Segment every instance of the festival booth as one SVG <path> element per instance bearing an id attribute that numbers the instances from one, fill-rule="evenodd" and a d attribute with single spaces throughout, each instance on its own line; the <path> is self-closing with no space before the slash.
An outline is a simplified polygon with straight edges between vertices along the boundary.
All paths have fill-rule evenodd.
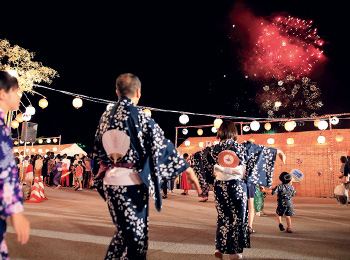
<path id="1" fill-rule="evenodd" d="M 281 160 L 277 159 L 275 164 L 273 182 L 273 187 L 280 183 L 278 178 L 280 172 L 285 171 L 290 172 L 295 169 L 299 170 L 303 175 L 303 179 L 299 182 L 294 182 L 293 185 L 297 191 L 296 196 L 311 197 L 334 197 L 334 187 L 340 183 L 339 177 L 341 164 L 340 157 L 350 155 L 350 129 L 338 129 L 333 131 L 329 130 L 296 132 L 261 134 L 247 134 L 238 136 L 238 142 L 242 142 L 250 140 L 257 144 L 268 146 L 282 150 L 287 155 L 286 163 L 284 166 Z M 212 145 L 217 141 L 216 137 L 190 137 L 183 142 L 178 148 L 181 154 L 187 153 L 190 155 L 205 148 L 206 147 Z"/>

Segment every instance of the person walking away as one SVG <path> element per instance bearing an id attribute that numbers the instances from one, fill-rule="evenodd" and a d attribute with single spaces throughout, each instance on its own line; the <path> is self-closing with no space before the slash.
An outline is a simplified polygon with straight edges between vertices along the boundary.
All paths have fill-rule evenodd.
<path id="1" fill-rule="evenodd" d="M 78 186 L 74 189 L 77 190 L 82 191 L 83 189 L 81 188 L 83 188 L 82 184 L 83 178 L 83 174 L 84 170 L 82 165 L 83 165 L 82 161 L 78 161 L 78 165 L 75 170 L 76 173 L 75 178 L 76 176 L 75 182 L 77 185 Z"/>
<path id="2" fill-rule="evenodd" d="M 188 190 L 191 190 L 191 186 L 188 184 L 187 179 L 186 172 L 185 170 L 182 174 L 181 181 L 181 189 L 183 189 L 183 193 L 180 194 L 182 195 L 188 195 Z M 183 156 L 183 157 L 190 166 L 190 159 L 188 153 L 185 153 Z"/>
<path id="3" fill-rule="evenodd" d="M 287 228 L 286 232 L 292 233 L 291 222 L 291 216 L 294 216 L 294 211 L 292 198 L 295 194 L 296 191 L 292 185 L 292 181 L 293 179 L 290 173 L 286 172 L 282 172 L 279 177 L 279 178 L 282 183 L 278 185 L 267 193 L 272 194 L 272 195 L 277 194 L 277 202 L 276 217 L 278 221 L 280 231 L 285 231 L 282 221 L 282 216 L 285 216 L 287 224 Z"/>
<path id="4" fill-rule="evenodd" d="M 248 228 L 247 187 L 246 183 L 249 182 L 268 187 L 272 185 L 274 165 L 277 155 L 285 163 L 285 156 L 283 152 L 274 148 L 255 144 L 250 142 L 237 143 L 238 132 L 234 122 L 225 120 L 221 125 L 217 132 L 217 137 L 220 141 L 218 144 L 208 147 L 194 154 L 195 160 L 191 160 L 192 166 L 195 170 L 200 172 L 196 175 L 213 174 L 215 178 L 214 185 L 214 193 L 215 205 L 218 213 L 217 220 L 217 226 L 214 256 L 223 260 L 223 254 L 228 254 L 230 259 L 241 259 L 244 248 L 250 248 L 250 234 Z"/>
<path id="5" fill-rule="evenodd" d="M 107 202 L 112 219 L 116 227 L 115 234 L 109 246 L 105 259 L 130 259 L 137 260 L 146 259 L 148 247 L 149 205 L 149 194 L 152 196 L 157 210 L 161 211 L 162 203 L 160 188 L 162 180 L 168 180 L 186 171 L 189 183 L 194 183 L 199 195 L 201 191 L 198 181 L 193 171 L 177 150 L 172 142 L 164 137 L 164 133 L 156 122 L 145 113 L 137 105 L 141 96 L 141 82 L 137 76 L 127 73 L 119 76 L 116 81 L 116 90 L 119 100 L 113 107 L 105 111 L 100 120 L 95 136 L 94 153 L 98 154 L 98 162 L 94 162 L 95 167 L 99 164 L 99 171 L 96 176 L 95 184 L 100 194 Z"/>
<path id="6" fill-rule="evenodd" d="M 1 202 L 0 215 L 0 253 L 2 259 L 9 259 L 8 255 L 8 251 L 5 238 L 7 223 L 7 217 L 10 217 L 14 230 L 17 235 L 17 241 L 23 245 L 26 244 L 29 238 L 30 228 L 30 224 L 23 213 L 24 210 L 21 186 L 18 177 L 18 168 L 14 156 L 12 152 L 13 144 L 11 137 L 11 130 L 5 123 L 5 115 L 10 111 L 14 111 L 19 109 L 21 94 L 19 88 L 17 79 L 4 71 L 0 71 L 0 198 Z"/>

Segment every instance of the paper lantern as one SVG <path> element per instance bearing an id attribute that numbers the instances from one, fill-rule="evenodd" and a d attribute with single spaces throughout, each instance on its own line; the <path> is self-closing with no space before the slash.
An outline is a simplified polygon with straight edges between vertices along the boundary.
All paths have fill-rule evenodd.
<path id="1" fill-rule="evenodd" d="M 19 122 L 17 120 L 13 120 L 11 123 L 11 127 L 14 129 L 17 129 L 19 126 Z"/>
<path id="2" fill-rule="evenodd" d="M 203 130 L 202 129 L 199 129 L 198 128 L 197 133 L 200 137 L 203 133 Z"/>
<path id="3" fill-rule="evenodd" d="M 74 98 L 72 103 L 75 108 L 78 109 L 81 107 L 82 107 L 83 103 L 82 99 L 81 99 L 77 97 L 78 98 Z"/>
<path id="4" fill-rule="evenodd" d="M 150 109 L 144 109 L 143 112 L 144 112 L 150 117 L 151 117 L 151 113 L 152 114 Z"/>
<path id="5" fill-rule="evenodd" d="M 36 110 L 35 109 L 32 105 L 30 105 L 26 108 L 26 112 L 24 112 L 30 115 L 30 116 L 34 115 Z"/>
<path id="6" fill-rule="evenodd" d="M 45 151 L 46 153 L 51 151 L 49 150 L 51 149 L 46 149 Z"/>
<path id="7" fill-rule="evenodd" d="M 273 138 L 269 138 L 268 140 L 267 138 L 267 143 L 271 145 L 275 143 L 273 142 L 275 142 Z"/>
<path id="8" fill-rule="evenodd" d="M 321 121 L 317 119 L 317 120 L 314 121 L 314 126 L 317 127 L 318 127 L 318 123 Z"/>
<path id="9" fill-rule="evenodd" d="M 186 135 L 188 134 L 188 129 L 184 128 L 182 131 L 183 134 Z"/>
<path id="10" fill-rule="evenodd" d="M 53 141 L 53 143 L 57 143 L 58 139 L 57 141 L 57 138 L 54 138 Z"/>
<path id="11" fill-rule="evenodd" d="M 44 98 L 39 101 L 39 106 L 44 109 L 45 108 L 48 106 L 48 101 Z"/>
<path id="12" fill-rule="evenodd" d="M 336 143 L 337 142 L 342 142 L 344 138 L 342 135 L 338 134 L 335 136 Z"/>
<path id="13" fill-rule="evenodd" d="M 16 147 L 13 151 L 16 153 L 19 152 L 19 151 Z"/>
<path id="14" fill-rule="evenodd" d="M 14 145 L 18 145 L 20 143 L 17 141 L 18 140 L 14 141 Z"/>
<path id="15" fill-rule="evenodd" d="M 31 115 L 27 114 L 29 113 L 24 113 L 22 116 L 23 121 L 30 121 L 31 119 Z"/>
<path id="16" fill-rule="evenodd" d="M 289 121 L 285 123 L 285 128 L 287 131 L 291 131 L 294 130 L 295 126 L 296 125 L 294 121 Z"/>
<path id="17" fill-rule="evenodd" d="M 43 139 L 39 139 L 38 142 L 40 144 L 44 143 L 43 142 Z"/>
<path id="18" fill-rule="evenodd" d="M 292 138 L 288 138 L 287 140 L 287 144 L 290 145 L 294 144 L 294 139 Z"/>
<path id="19" fill-rule="evenodd" d="M 34 148 L 32 148 L 31 151 L 34 152 L 37 150 Z"/>
<path id="20" fill-rule="evenodd" d="M 217 129 L 214 125 L 211 129 L 211 130 L 213 133 L 217 133 Z"/>
<path id="21" fill-rule="evenodd" d="M 250 127 L 247 125 L 243 127 L 243 130 L 246 132 L 250 131 Z"/>
<path id="22" fill-rule="evenodd" d="M 266 123 L 264 126 L 265 130 L 269 131 L 271 128 L 271 124 L 270 123 Z"/>
<path id="23" fill-rule="evenodd" d="M 54 147 L 53 150 L 54 152 L 57 151 L 57 147 Z"/>
<path id="24" fill-rule="evenodd" d="M 25 120 L 23 120 L 23 115 L 24 114 L 20 113 L 18 115 L 17 113 L 16 120 L 20 123 L 21 123 Z"/>
<path id="25" fill-rule="evenodd" d="M 258 121 L 254 121 L 250 123 L 250 128 L 254 131 L 255 131 L 259 130 L 260 126 L 260 123 Z"/>
<path id="26" fill-rule="evenodd" d="M 185 146 L 190 146 L 190 141 L 186 140 L 188 141 L 185 141 Z"/>
<path id="27" fill-rule="evenodd" d="M 214 120 L 214 126 L 216 129 L 220 128 L 220 127 L 223 122 L 223 120 L 219 118 L 218 118 Z"/>
<path id="28" fill-rule="evenodd" d="M 330 119 L 330 123 L 333 125 L 335 125 L 339 123 L 339 118 L 335 117 L 333 117 Z"/>
<path id="29" fill-rule="evenodd" d="M 327 129 L 328 125 L 328 122 L 325 120 L 321 120 L 318 124 L 318 128 L 321 130 L 323 130 Z"/>
<path id="30" fill-rule="evenodd" d="M 41 153 L 44 151 L 40 148 L 39 150 L 38 148 L 38 152 Z"/>
<path id="31" fill-rule="evenodd" d="M 326 140 L 324 136 L 319 136 L 317 140 L 319 144 L 321 144 L 325 143 Z"/>
<path id="32" fill-rule="evenodd" d="M 202 148 L 204 147 L 204 142 L 199 142 L 199 147 Z"/>
<path id="33" fill-rule="evenodd" d="M 47 139 L 46 141 L 47 143 L 51 143 L 51 139 Z"/>
<path id="34" fill-rule="evenodd" d="M 189 118 L 188 115 L 184 114 L 182 114 L 179 118 L 179 122 L 184 125 L 188 123 L 189 122 Z"/>

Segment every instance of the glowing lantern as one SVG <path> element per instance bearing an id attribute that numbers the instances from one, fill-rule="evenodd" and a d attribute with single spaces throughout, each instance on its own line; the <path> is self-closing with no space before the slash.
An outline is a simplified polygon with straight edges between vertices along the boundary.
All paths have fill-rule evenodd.
<path id="1" fill-rule="evenodd" d="M 260 126 L 260 123 L 258 121 L 254 121 L 250 123 L 250 128 L 254 131 L 255 131 L 259 130 Z"/>
<path id="2" fill-rule="evenodd" d="M 57 151 L 57 147 L 55 147 L 54 146 L 53 151 Z"/>
<path id="3" fill-rule="evenodd" d="M 54 138 L 53 141 L 55 143 L 57 143 L 58 139 L 57 141 L 57 138 Z"/>
<path id="4" fill-rule="evenodd" d="M 328 125 L 327 121 L 323 120 L 318 123 L 318 127 L 320 130 L 324 130 L 327 129 Z"/>
<path id="5" fill-rule="evenodd" d="M 243 130 L 246 132 L 250 131 L 250 127 L 247 125 L 243 127 Z"/>
<path id="6" fill-rule="evenodd" d="M 317 127 L 318 127 L 318 122 L 319 124 L 320 120 L 315 120 L 314 122 L 314 126 Z"/>
<path id="7" fill-rule="evenodd" d="M 16 147 L 16 149 L 14 149 L 14 152 L 17 153 L 19 151 Z"/>
<path id="8" fill-rule="evenodd" d="M 147 109 L 144 109 L 143 112 L 145 112 L 150 118 L 151 116 L 152 112 L 151 114 L 151 110 Z"/>
<path id="9" fill-rule="evenodd" d="M 294 144 L 294 139 L 292 138 L 288 138 L 287 140 L 287 144 L 290 145 Z"/>
<path id="10" fill-rule="evenodd" d="M 214 126 L 216 129 L 220 128 L 220 127 L 223 122 L 223 120 L 219 118 L 218 118 L 214 120 Z"/>
<path id="11" fill-rule="evenodd" d="M 214 125 L 211 129 L 211 130 L 213 133 L 217 133 L 217 129 Z"/>
<path id="12" fill-rule="evenodd" d="M 339 119 L 337 117 L 333 117 L 330 119 L 330 123 L 333 125 L 335 125 L 339 123 Z"/>
<path id="13" fill-rule="evenodd" d="M 338 133 L 335 137 L 336 142 L 342 142 L 344 138 L 343 136 Z"/>
<path id="14" fill-rule="evenodd" d="M 17 120 L 13 120 L 11 124 L 11 126 L 13 129 L 17 129 L 19 126 L 19 122 Z"/>
<path id="15" fill-rule="evenodd" d="M 320 135 L 317 140 L 319 144 L 321 144 L 325 143 L 326 140 L 325 137 Z"/>
<path id="16" fill-rule="evenodd" d="M 108 110 L 113 109 L 111 108 L 115 105 L 112 103 L 111 103 L 106 106 L 106 110 Z"/>
<path id="17" fill-rule="evenodd" d="M 46 153 L 51 151 L 49 150 L 51 149 L 46 149 L 45 151 Z"/>
<path id="18" fill-rule="evenodd" d="M 213 145 L 216 145 L 220 143 L 219 141 L 215 141 L 214 140 Z"/>
<path id="19" fill-rule="evenodd" d="M 83 102 L 82 99 L 81 99 L 77 97 L 78 98 L 74 98 L 72 103 L 75 108 L 77 109 L 81 107 L 82 107 Z"/>
<path id="20" fill-rule="evenodd" d="M 35 108 L 31 105 L 30 105 L 26 108 L 26 112 L 25 113 L 29 114 L 31 116 L 35 114 Z"/>
<path id="21" fill-rule="evenodd" d="M 47 139 L 46 141 L 47 143 L 51 143 L 51 139 Z"/>
<path id="22" fill-rule="evenodd" d="M 30 121 L 31 117 L 32 116 L 27 113 L 24 113 L 22 116 L 23 121 Z"/>
<path id="23" fill-rule="evenodd" d="M 184 125 L 188 123 L 189 122 L 189 118 L 188 115 L 184 114 L 182 114 L 179 118 L 179 122 Z"/>
<path id="24" fill-rule="evenodd" d="M 34 152 L 37 150 L 34 148 L 32 148 L 31 151 Z"/>
<path id="25" fill-rule="evenodd" d="M 188 134 L 188 129 L 184 128 L 182 131 L 183 134 L 186 135 Z"/>
<path id="26" fill-rule="evenodd" d="M 273 138 L 269 138 L 268 140 L 267 138 L 267 143 L 271 145 L 275 143 L 273 142 L 275 142 Z"/>
<path id="27" fill-rule="evenodd" d="M 39 106 L 44 109 L 45 108 L 48 106 L 48 101 L 44 98 L 39 101 Z"/>
<path id="28" fill-rule="evenodd" d="M 18 140 L 14 141 L 14 145 L 18 145 L 20 143 L 17 141 Z"/>
<path id="29" fill-rule="evenodd" d="M 38 141 L 39 144 L 42 144 L 43 142 L 42 138 L 41 140 L 40 138 Z"/>
<path id="30" fill-rule="evenodd" d="M 41 153 L 44 151 L 42 149 L 38 149 L 38 152 Z"/>
<path id="31" fill-rule="evenodd" d="M 265 130 L 269 131 L 271 128 L 271 124 L 270 123 L 266 123 L 264 126 Z"/>
<path id="32" fill-rule="evenodd" d="M 294 130 L 295 126 L 295 122 L 293 121 L 289 121 L 285 123 L 285 128 L 287 131 L 291 131 Z"/>
<path id="33" fill-rule="evenodd" d="M 185 146 L 190 146 L 190 141 L 186 140 L 188 141 L 185 141 Z"/>
<path id="34" fill-rule="evenodd" d="M 204 142 L 199 142 L 199 147 L 202 148 L 204 147 Z"/>
<path id="35" fill-rule="evenodd" d="M 198 128 L 197 133 L 200 137 L 203 133 L 203 130 L 202 129 L 199 129 Z"/>
<path id="36" fill-rule="evenodd" d="M 25 120 L 23 120 L 23 115 L 24 114 L 20 113 L 18 115 L 17 113 L 16 120 L 20 123 L 21 123 Z"/>

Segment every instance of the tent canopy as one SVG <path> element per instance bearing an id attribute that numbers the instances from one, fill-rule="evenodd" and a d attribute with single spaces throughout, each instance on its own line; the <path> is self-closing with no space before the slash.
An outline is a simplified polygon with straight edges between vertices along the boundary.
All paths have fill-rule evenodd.
<path id="1" fill-rule="evenodd" d="M 60 155 L 67 154 L 67 156 L 74 156 L 76 154 L 82 154 L 87 155 L 87 153 L 75 143 L 70 146 L 64 149 L 59 153 Z"/>

